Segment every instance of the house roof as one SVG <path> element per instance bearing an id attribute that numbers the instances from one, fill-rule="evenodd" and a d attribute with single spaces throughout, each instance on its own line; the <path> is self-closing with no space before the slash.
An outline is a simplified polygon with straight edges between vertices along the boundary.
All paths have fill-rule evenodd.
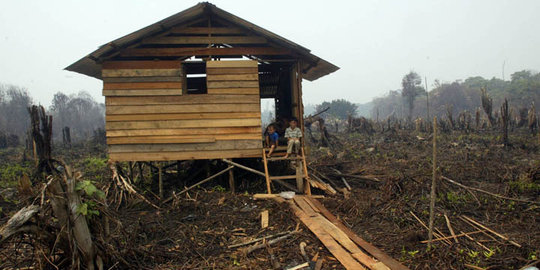
<path id="1" fill-rule="evenodd" d="M 303 78 L 312 81 L 329 74 L 338 70 L 340 68 L 314 55 L 306 48 L 287 39 L 223 10 L 208 2 L 202 2 L 192 7 L 139 30 L 103 45 L 93 52 L 67 67 L 64 69 L 87 75 L 96 78 L 101 79 L 101 61 L 111 55 L 118 51 L 138 43 L 144 39 L 164 32 L 173 27 L 183 23 L 188 22 L 206 14 L 219 17 L 223 19 L 248 30 L 256 34 L 264 37 L 278 45 L 291 50 L 303 60 Z"/>

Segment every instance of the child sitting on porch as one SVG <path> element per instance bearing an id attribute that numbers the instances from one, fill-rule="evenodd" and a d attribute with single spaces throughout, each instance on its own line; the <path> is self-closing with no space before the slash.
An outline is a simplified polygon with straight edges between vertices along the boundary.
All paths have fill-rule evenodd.
<path id="1" fill-rule="evenodd" d="M 285 134 L 285 138 L 287 138 L 287 153 L 284 158 L 288 158 L 289 155 L 294 151 L 295 154 L 298 155 L 301 143 L 300 142 L 300 138 L 302 138 L 302 134 L 301 129 L 297 127 L 297 121 L 294 117 L 289 123 L 289 127 L 286 129 Z"/>
<path id="2" fill-rule="evenodd" d="M 265 137 L 266 143 L 267 146 L 270 147 L 269 154 L 268 152 L 267 157 L 271 157 L 272 154 L 275 148 L 277 147 L 278 143 L 279 136 L 275 129 L 276 128 L 272 125 L 269 125 L 267 128 L 267 133 Z"/>

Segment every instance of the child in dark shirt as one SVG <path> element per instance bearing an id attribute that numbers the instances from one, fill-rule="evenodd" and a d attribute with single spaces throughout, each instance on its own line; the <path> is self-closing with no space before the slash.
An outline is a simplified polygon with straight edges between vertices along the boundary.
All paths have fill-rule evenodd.
<path id="1" fill-rule="evenodd" d="M 275 148 L 278 144 L 279 135 L 278 134 L 276 131 L 274 126 L 273 125 L 269 125 L 267 129 L 266 142 L 267 146 L 270 147 L 269 153 L 268 153 L 267 157 L 271 157 L 272 154 Z"/>

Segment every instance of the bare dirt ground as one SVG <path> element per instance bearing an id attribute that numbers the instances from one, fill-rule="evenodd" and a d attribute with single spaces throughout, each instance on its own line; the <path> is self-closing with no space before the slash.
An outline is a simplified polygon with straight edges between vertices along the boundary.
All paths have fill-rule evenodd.
<path id="1" fill-rule="evenodd" d="M 448 217 L 456 234 L 478 230 L 459 217 L 467 216 L 508 237 L 519 244 L 521 249 L 502 239 L 481 233 L 471 235 L 475 240 L 459 237 L 457 243 L 451 238 L 448 245 L 438 241 L 430 251 L 421 241 L 427 239 L 427 232 L 413 216 L 411 212 L 427 223 L 429 215 L 429 196 L 432 173 L 432 149 L 430 135 L 401 130 L 396 133 L 367 135 L 354 133 L 342 133 L 333 135 L 330 149 L 310 145 L 309 166 L 332 181 L 337 189 L 345 188 L 334 168 L 343 173 L 352 190 L 322 199 L 323 204 L 362 237 L 412 269 L 516 269 L 533 262 L 540 257 L 540 210 L 537 204 L 498 199 L 475 191 L 470 192 L 440 179 L 437 191 L 435 225 L 446 237 L 450 235 L 444 216 Z M 237 195 L 228 193 L 226 177 L 212 181 L 164 205 L 158 211 L 137 198 L 122 202 L 120 206 L 112 204 L 90 223 L 97 229 L 104 216 L 109 216 L 111 227 L 109 237 L 95 239 L 101 249 L 108 253 L 107 266 L 119 269 L 272 269 L 271 259 L 279 262 L 282 267 L 290 267 L 304 262 L 298 247 L 302 241 L 307 243 L 307 254 L 311 257 L 318 253 L 324 260 L 323 269 L 343 269 L 310 231 L 298 222 L 287 206 L 271 201 L 254 201 L 249 194 L 265 192 L 263 179 L 248 172 L 234 171 L 237 182 Z M 512 148 L 505 148 L 499 145 L 497 133 L 469 133 L 455 132 L 440 134 L 438 155 L 440 174 L 463 184 L 513 198 L 538 202 L 540 191 L 540 167 L 538 138 L 525 133 L 511 133 Z M 58 150 L 55 156 L 60 156 L 80 170 L 100 188 L 106 189 L 111 174 L 105 165 L 104 148 L 83 146 L 69 150 Z M 0 253 L 0 268 L 42 265 L 45 269 L 54 269 L 34 247 L 35 241 L 30 237 L 22 236 L 3 244 Z M 281 242 L 246 255 L 229 245 L 255 238 L 296 229 L 300 232 Z M 15 190 L 3 185 L 3 195 L 0 199 L 0 224 L 4 223 L 14 212 L 32 200 L 27 197 L 17 195 Z M 200 175 L 189 182 L 178 181 L 177 174 L 172 173 L 165 178 L 167 194 L 174 189 L 179 190 L 205 177 Z M 137 184 L 140 192 L 156 204 L 156 185 L 148 178 Z M 12 150 L 0 154 L 4 162 L 3 168 L 20 163 L 22 156 L 20 152 Z M 261 230 L 260 212 L 265 209 L 270 212 L 270 227 Z M 224 164 L 213 163 L 208 166 L 217 172 Z M 182 173 L 183 178 L 193 172 L 186 168 Z M 32 168 L 32 161 L 23 165 Z M 249 164 L 255 168 L 261 164 Z M 276 186 L 276 192 L 283 189 Z M 318 195 L 324 192 L 314 190 Z"/>

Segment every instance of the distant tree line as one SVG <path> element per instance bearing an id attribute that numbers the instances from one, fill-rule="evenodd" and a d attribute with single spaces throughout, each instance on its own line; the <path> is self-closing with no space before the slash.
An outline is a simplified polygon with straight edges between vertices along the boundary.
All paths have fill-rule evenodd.
<path id="1" fill-rule="evenodd" d="M 83 140 L 92 137 L 97 133 L 101 133 L 104 128 L 104 122 L 105 108 L 104 104 L 96 102 L 87 92 L 82 91 L 76 94 L 68 95 L 61 92 L 55 94 L 51 103 L 48 113 L 53 116 L 53 135 L 55 140 L 62 140 L 62 130 L 67 126 L 70 131 L 70 136 L 73 141 Z M 26 88 L 12 85 L 0 84 L 0 148 L 19 145 L 25 142 L 30 124 L 29 107 L 35 103 Z"/>
<path id="2" fill-rule="evenodd" d="M 498 113 L 495 109 L 501 107 L 506 98 L 510 107 L 510 113 L 517 117 L 533 106 L 538 110 L 540 102 L 540 73 L 527 70 L 512 73 L 510 80 L 503 80 L 496 78 L 488 79 L 478 76 L 452 82 L 441 82 L 437 80 L 427 93 L 422 86 L 422 81 L 420 76 L 413 71 L 404 76 L 401 89 L 391 90 L 385 96 L 376 98 L 372 101 L 373 105 L 371 114 L 371 118 L 381 120 L 391 117 L 409 119 L 426 118 L 428 114 L 428 101 L 430 117 L 436 116 L 441 117 L 455 116 L 465 111 L 472 114 L 482 109 L 482 88 L 492 101 L 493 112 Z"/>

